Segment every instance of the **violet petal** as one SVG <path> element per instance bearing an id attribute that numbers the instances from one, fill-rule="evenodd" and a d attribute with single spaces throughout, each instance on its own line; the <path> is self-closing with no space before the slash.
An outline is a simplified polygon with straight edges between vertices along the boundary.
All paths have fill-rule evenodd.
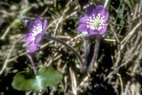
<path id="1" fill-rule="evenodd" d="M 33 42 L 27 46 L 28 51 L 31 52 L 31 53 L 36 51 L 38 47 L 38 45 L 33 43 Z"/>
<path id="2" fill-rule="evenodd" d="M 97 32 L 99 31 L 92 30 L 88 30 L 88 33 L 92 35 L 99 33 Z"/>
<path id="3" fill-rule="evenodd" d="M 32 33 L 27 33 L 29 34 L 26 34 L 23 41 L 26 42 L 31 42 L 33 38 Z"/>
<path id="4" fill-rule="evenodd" d="M 91 16 L 93 13 L 95 16 L 94 12 L 95 14 L 95 10 L 94 7 L 90 5 L 90 6 L 87 7 L 86 10 L 88 16 Z"/>
<path id="5" fill-rule="evenodd" d="M 45 32 L 48 22 L 46 19 L 44 19 L 42 27 L 42 30 Z"/>
<path id="6" fill-rule="evenodd" d="M 79 21 L 79 22 L 84 23 L 86 23 L 89 18 L 88 16 L 86 16 L 82 17 Z"/>
<path id="7" fill-rule="evenodd" d="M 40 25 L 42 25 L 42 21 L 40 17 L 41 16 L 35 15 L 35 18 L 37 22 L 36 23 Z"/>
<path id="8" fill-rule="evenodd" d="M 76 29 L 81 32 L 86 31 L 87 31 L 87 27 L 86 24 L 80 24 L 78 28 Z"/>
<path id="9" fill-rule="evenodd" d="M 100 5 L 98 6 L 97 6 L 95 10 L 96 14 L 99 14 L 100 12 L 101 16 L 105 16 L 105 10 L 104 6 Z"/>
<path id="10" fill-rule="evenodd" d="M 100 30 L 99 34 L 102 35 L 106 32 L 107 28 L 107 26 L 105 27 L 101 30 Z"/>
<path id="11" fill-rule="evenodd" d="M 43 36 L 43 34 L 42 33 L 38 33 L 40 34 L 36 35 L 34 43 L 36 44 L 40 44 L 39 43 L 41 40 Z"/>

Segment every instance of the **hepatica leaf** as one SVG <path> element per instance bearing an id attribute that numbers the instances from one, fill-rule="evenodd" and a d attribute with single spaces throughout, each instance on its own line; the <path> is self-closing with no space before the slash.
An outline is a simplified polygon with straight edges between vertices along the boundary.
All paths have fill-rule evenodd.
<path id="1" fill-rule="evenodd" d="M 18 90 L 20 90 L 25 91 L 30 89 L 31 88 L 31 84 L 33 84 L 34 78 L 32 78 L 30 74 L 26 72 L 21 72 L 17 74 L 16 74 L 14 78 L 12 83 L 12 87 Z"/>
<path id="2" fill-rule="evenodd" d="M 45 66 L 43 69 L 42 67 L 39 71 L 39 75 L 43 80 L 47 86 L 52 86 L 57 84 L 61 81 L 63 77 L 61 73 L 60 73 L 54 69 L 50 67 L 46 68 Z"/>
<path id="3" fill-rule="evenodd" d="M 39 76 L 36 76 L 32 84 L 31 85 L 31 90 L 37 90 L 35 91 L 40 90 L 46 89 L 47 85 L 46 85 L 44 80 L 43 79 L 43 78 L 38 75 Z"/>
<path id="4" fill-rule="evenodd" d="M 34 91 L 46 89 L 46 87 L 51 86 L 57 85 L 62 79 L 63 78 L 62 74 L 57 71 L 51 67 L 42 67 L 44 68 L 40 68 L 37 76 L 33 77 L 30 73 L 25 72 L 21 72 L 15 75 L 12 83 L 12 87 L 18 90 L 24 91 L 31 90 L 36 90 Z"/>

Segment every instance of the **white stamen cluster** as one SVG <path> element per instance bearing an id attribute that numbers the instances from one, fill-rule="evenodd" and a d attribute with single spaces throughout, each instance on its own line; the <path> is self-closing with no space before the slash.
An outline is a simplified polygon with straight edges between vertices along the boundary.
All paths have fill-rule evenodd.
<path id="1" fill-rule="evenodd" d="M 106 25 L 104 22 L 105 18 L 104 20 L 105 16 L 101 16 L 100 13 L 96 16 L 93 14 L 93 16 L 90 16 L 87 21 L 87 28 L 90 28 L 92 30 L 99 30 L 103 29 Z"/>
<path id="2" fill-rule="evenodd" d="M 34 31 L 34 35 L 36 35 L 42 32 L 42 24 L 41 26 L 38 22 L 36 26 L 32 26 L 34 27 L 32 31 L 33 33 Z"/>
<path id="3" fill-rule="evenodd" d="M 33 25 L 32 33 L 33 31 L 31 40 L 34 41 L 35 40 L 35 36 L 40 33 L 42 32 L 42 24 L 41 26 L 38 22 L 34 27 Z"/>

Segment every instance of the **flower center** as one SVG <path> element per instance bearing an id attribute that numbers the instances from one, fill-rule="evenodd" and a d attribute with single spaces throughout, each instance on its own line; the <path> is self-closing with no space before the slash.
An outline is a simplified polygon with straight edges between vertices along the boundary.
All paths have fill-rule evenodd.
<path id="1" fill-rule="evenodd" d="M 92 30 L 99 30 L 103 29 L 106 25 L 104 21 L 105 21 L 104 17 L 105 19 L 105 16 L 101 16 L 100 13 L 96 16 L 93 14 L 93 16 L 90 16 L 87 22 L 87 28 L 90 28 Z"/>
<path id="2" fill-rule="evenodd" d="M 99 21 L 96 20 L 93 22 L 94 26 L 98 27 L 99 25 Z"/>
<path id="3" fill-rule="evenodd" d="M 37 25 L 36 26 L 32 26 L 34 27 L 32 31 L 33 32 L 35 36 L 40 33 L 42 32 L 42 25 L 41 25 L 37 23 Z"/>

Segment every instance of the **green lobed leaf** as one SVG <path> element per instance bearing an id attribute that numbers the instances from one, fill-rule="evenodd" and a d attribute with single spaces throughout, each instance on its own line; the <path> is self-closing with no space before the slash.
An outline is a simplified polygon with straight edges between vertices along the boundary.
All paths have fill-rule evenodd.
<path id="1" fill-rule="evenodd" d="M 32 84 L 31 85 L 31 89 L 33 90 L 37 90 L 35 91 L 40 90 L 46 89 L 47 86 L 46 85 L 43 80 L 40 76 L 36 76 Z"/>
<path id="2" fill-rule="evenodd" d="M 46 67 L 48 68 L 45 67 L 43 69 L 42 67 L 39 71 L 39 75 L 44 81 L 47 86 L 52 86 L 57 84 L 61 81 L 63 77 L 61 73 L 60 73 L 54 69 L 50 67 Z"/>
<path id="3" fill-rule="evenodd" d="M 12 82 L 12 87 L 18 90 L 24 91 L 31 90 L 37 90 L 35 91 L 39 90 L 43 90 L 47 88 L 45 87 L 52 86 L 53 86 L 57 84 L 61 81 L 63 77 L 62 74 L 55 70 L 54 68 L 50 67 L 42 67 L 44 68 L 40 68 L 37 76 L 33 77 L 30 73 L 24 72 L 17 73 L 14 77 L 13 81 Z"/>
<path id="4" fill-rule="evenodd" d="M 30 90 L 31 86 L 31 84 L 32 84 L 34 79 L 31 77 L 30 78 L 31 75 L 29 73 L 25 72 L 21 72 L 15 75 L 13 80 L 12 83 L 12 87 L 18 90 L 19 90 L 23 91 Z"/>

